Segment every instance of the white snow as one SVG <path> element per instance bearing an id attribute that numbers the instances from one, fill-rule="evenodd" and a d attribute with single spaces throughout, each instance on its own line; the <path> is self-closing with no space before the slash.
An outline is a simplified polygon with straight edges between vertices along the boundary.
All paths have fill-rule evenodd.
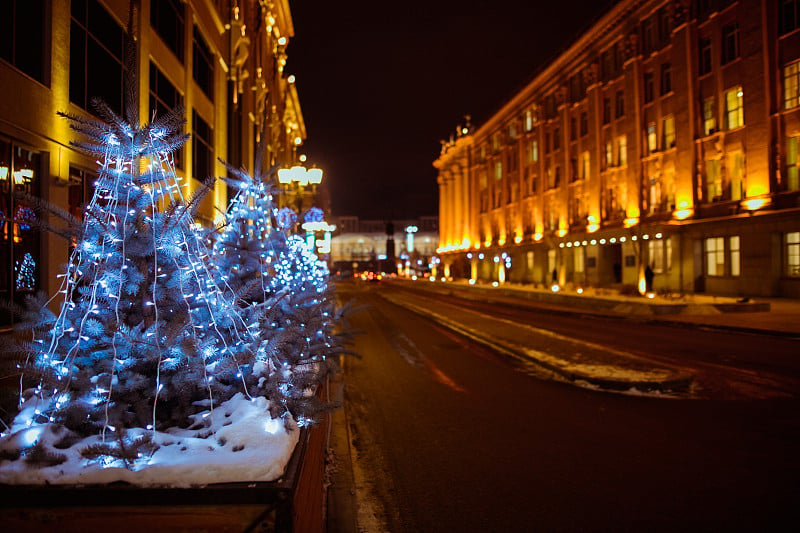
<path id="1" fill-rule="evenodd" d="M 53 425 L 26 425 L 32 407 L 23 407 L 7 436 L 0 440 L 0 454 L 24 448 L 38 440 L 48 448 L 67 457 L 66 461 L 55 466 L 43 467 L 30 467 L 23 458 L 0 461 L 0 484 L 101 484 L 122 481 L 139 486 L 181 487 L 200 486 L 215 483 L 273 481 L 281 477 L 298 441 L 300 431 L 293 421 L 288 431 L 282 419 L 271 419 L 269 412 L 269 401 L 262 397 L 249 398 L 237 393 L 231 400 L 196 416 L 206 422 L 201 429 L 173 429 L 155 432 L 144 429 L 130 429 L 130 435 L 137 436 L 151 433 L 159 447 L 151 456 L 145 457 L 127 469 L 120 460 L 109 457 L 90 460 L 82 457 L 80 451 L 90 445 L 101 442 L 101 436 L 94 436 L 80 441 L 65 449 L 52 448 L 62 435 L 53 431 Z M 107 431 L 106 442 L 114 442 L 113 432 Z"/>

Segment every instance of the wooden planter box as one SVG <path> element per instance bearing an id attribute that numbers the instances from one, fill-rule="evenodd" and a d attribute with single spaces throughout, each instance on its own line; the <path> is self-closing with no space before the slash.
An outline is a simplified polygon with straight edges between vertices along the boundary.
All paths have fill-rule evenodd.
<path id="1" fill-rule="evenodd" d="M 304 532 L 324 531 L 324 498 L 323 483 L 325 452 L 330 415 L 321 415 L 317 426 L 302 429 L 299 440 L 282 478 L 274 482 L 212 484 L 201 488 L 141 488 L 122 483 L 78 486 L 70 485 L 0 485 L 0 522 L 4 531 L 114 532 L 137 531 L 152 533 L 163 531 L 182 531 L 247 532 L 251 531 Z"/>

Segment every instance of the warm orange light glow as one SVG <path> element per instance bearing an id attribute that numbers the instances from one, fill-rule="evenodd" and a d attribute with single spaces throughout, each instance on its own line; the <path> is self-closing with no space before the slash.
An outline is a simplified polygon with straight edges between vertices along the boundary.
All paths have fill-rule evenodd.
<path id="1" fill-rule="evenodd" d="M 754 211 L 760 209 L 764 207 L 770 203 L 770 198 L 753 198 L 745 200 L 740 204 L 749 211 Z"/>
<path id="2" fill-rule="evenodd" d="M 690 217 L 693 213 L 693 209 L 687 208 L 685 209 L 681 209 L 677 211 L 675 211 L 674 216 L 679 220 L 683 220 Z"/>
<path id="3" fill-rule="evenodd" d="M 587 230 L 589 233 L 593 233 L 599 230 L 600 225 L 596 223 L 592 223 L 587 226 Z"/>
<path id="4" fill-rule="evenodd" d="M 559 237 L 563 237 L 567 234 L 567 230 L 565 229 L 559 229 L 556 233 L 557 236 Z"/>
<path id="5" fill-rule="evenodd" d="M 540 232 L 536 232 L 533 237 L 535 241 L 541 241 L 543 237 L 543 234 Z"/>
<path id="6" fill-rule="evenodd" d="M 521 235 L 517 235 L 514 240 L 515 244 L 519 244 L 522 242 L 523 238 Z"/>
<path id="7" fill-rule="evenodd" d="M 624 220 L 624 226 L 627 228 L 634 226 L 639 223 L 639 218 L 637 217 L 629 217 Z"/>

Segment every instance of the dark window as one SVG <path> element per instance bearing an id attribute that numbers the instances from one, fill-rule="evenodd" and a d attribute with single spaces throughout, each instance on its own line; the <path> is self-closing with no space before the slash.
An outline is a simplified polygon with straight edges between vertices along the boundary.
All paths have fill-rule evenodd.
<path id="1" fill-rule="evenodd" d="M 656 33 L 654 25 L 654 19 L 651 17 L 641 22 L 641 29 L 643 50 L 645 54 L 649 54 L 656 49 Z"/>
<path id="2" fill-rule="evenodd" d="M 624 96 L 623 91 L 617 91 L 615 101 L 615 117 L 618 118 L 623 117 L 625 113 Z"/>
<path id="3" fill-rule="evenodd" d="M 664 63 L 661 67 L 661 94 L 662 96 L 672 92 L 672 80 L 671 63 Z"/>
<path id="4" fill-rule="evenodd" d="M 553 150 L 559 150 L 560 148 L 560 128 L 556 127 L 553 132 Z"/>
<path id="5" fill-rule="evenodd" d="M 70 101 L 87 110 L 92 111 L 91 98 L 98 97 L 104 101 L 118 114 L 122 114 L 124 103 L 123 89 L 124 67 L 124 52 L 125 34 L 122 28 L 96 0 L 73 0 L 70 39 Z"/>
<path id="6" fill-rule="evenodd" d="M 613 66 L 612 51 L 609 49 L 600 54 L 600 77 L 601 81 L 609 81 L 613 76 Z"/>
<path id="7" fill-rule="evenodd" d="M 588 135 L 588 115 L 586 112 L 582 112 L 580 116 L 580 136 L 582 137 Z"/>
<path id="8" fill-rule="evenodd" d="M 608 124 L 611 119 L 611 104 L 609 98 L 603 98 L 603 124 Z"/>
<path id="9" fill-rule="evenodd" d="M 576 140 L 577 136 L 577 121 L 575 117 L 571 117 L 570 120 L 570 140 L 572 141 Z"/>
<path id="10" fill-rule="evenodd" d="M 194 29 L 193 50 L 193 78 L 198 85 L 213 102 L 214 98 L 214 64 L 213 53 L 200 33 L 195 25 Z"/>
<path id="11" fill-rule="evenodd" d="M 40 286 L 40 239 L 38 230 L 33 222 L 39 217 L 32 206 L 18 194 L 39 196 L 41 161 L 40 155 L 0 139 L 0 301 L 13 301 L 22 305 L 25 296 L 36 292 Z M 4 310 L 0 310 L 0 325 L 12 324 L 14 317 Z"/>
<path id="12" fill-rule="evenodd" d="M 712 63 L 711 40 L 710 38 L 701 38 L 699 41 L 699 72 L 700 76 L 710 73 L 712 69 Z"/>
<path id="13" fill-rule="evenodd" d="M 0 4 L 0 58 L 4 59 L 26 74 L 43 83 L 49 84 L 48 70 L 45 57 L 47 32 L 46 27 L 47 19 L 44 0 L 3 0 Z"/>
<path id="14" fill-rule="evenodd" d="M 168 47 L 177 57 L 182 63 L 184 59 L 184 46 L 183 42 L 184 30 L 185 9 L 184 4 L 181 0 L 159 0 L 151 2 L 150 19 L 150 24 Z"/>
<path id="15" fill-rule="evenodd" d="M 654 74 L 651 72 L 646 72 L 644 75 L 644 99 L 645 103 L 653 102 L 654 94 Z"/>
<path id="16" fill-rule="evenodd" d="M 94 186 L 97 176 L 93 173 L 72 167 L 69 167 L 68 202 L 69 210 L 70 214 L 82 221 L 84 208 L 91 200 L 94 193 Z"/>
<path id="17" fill-rule="evenodd" d="M 781 4 L 780 19 L 780 33 L 783 34 L 796 30 L 800 26 L 798 18 L 799 13 L 798 6 L 799 0 L 782 0 Z"/>
<path id="18" fill-rule="evenodd" d="M 209 125 L 198 115 L 196 111 L 193 111 L 192 118 L 193 128 L 192 137 L 193 159 L 193 176 L 199 180 L 203 180 L 213 174 L 213 131 Z"/>
<path id="19" fill-rule="evenodd" d="M 739 57 L 739 48 L 738 27 L 738 23 L 734 23 L 723 26 L 722 31 L 722 64 L 725 64 Z"/>
<path id="20" fill-rule="evenodd" d="M 183 105 L 183 98 L 179 91 L 175 88 L 161 71 L 151 61 L 150 65 L 149 96 L 149 112 L 151 121 L 154 117 L 162 117 L 174 109 Z M 174 152 L 174 157 L 175 163 L 178 168 L 183 168 L 183 149 L 181 148 Z"/>
<path id="21" fill-rule="evenodd" d="M 670 42 L 672 30 L 672 23 L 671 18 L 666 8 L 661 8 L 657 14 L 658 19 L 659 39 L 661 44 L 664 45 Z"/>
<path id="22" fill-rule="evenodd" d="M 551 136 L 549 132 L 548 132 L 546 133 L 545 134 L 545 141 L 544 145 L 545 153 L 549 153 L 551 149 Z"/>

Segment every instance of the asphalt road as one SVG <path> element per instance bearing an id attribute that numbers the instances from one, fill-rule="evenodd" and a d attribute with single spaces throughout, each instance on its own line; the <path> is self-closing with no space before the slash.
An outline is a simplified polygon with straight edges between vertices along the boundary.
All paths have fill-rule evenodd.
<path id="1" fill-rule="evenodd" d="M 339 290 L 341 297 L 367 307 L 350 318 L 352 328 L 363 331 L 354 347 L 363 357 L 345 359 L 345 392 L 359 504 L 359 524 L 363 531 L 417 532 L 524 531 L 774 531 L 800 520 L 800 454 L 800 400 L 781 398 L 752 400 L 660 399 L 598 392 L 536 378 L 503 358 L 380 298 L 380 290 L 394 290 L 387 285 L 343 284 Z M 700 333 L 689 329 L 684 341 L 690 345 Z M 636 327 L 647 340 L 647 323 Z"/>

